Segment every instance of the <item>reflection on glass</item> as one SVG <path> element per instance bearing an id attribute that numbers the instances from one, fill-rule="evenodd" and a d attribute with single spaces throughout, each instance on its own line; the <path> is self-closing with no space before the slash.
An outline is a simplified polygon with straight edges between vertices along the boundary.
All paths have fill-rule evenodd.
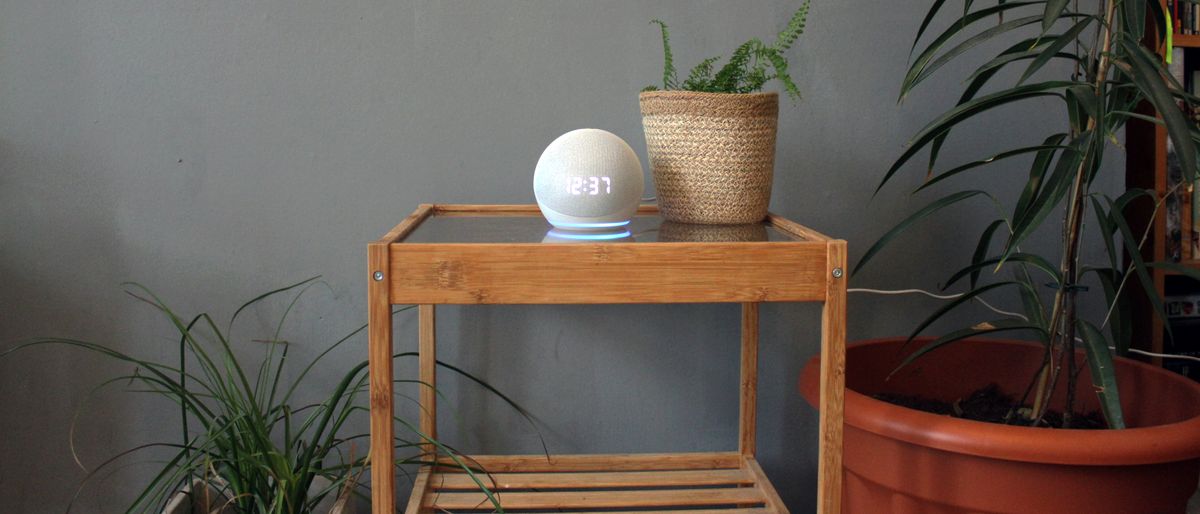
<path id="1" fill-rule="evenodd" d="M 547 236 L 547 230 L 553 228 L 542 216 L 432 216 L 421 223 L 414 232 L 404 238 L 403 242 L 414 243 L 538 243 Z M 614 239 L 609 241 L 646 243 L 659 242 L 732 242 L 755 241 L 789 241 L 795 239 L 765 223 L 746 225 L 721 226 L 707 225 L 688 225 L 666 222 L 660 217 L 652 215 L 640 215 L 634 217 L 628 225 L 609 229 L 609 234 L 629 231 L 634 237 L 628 240 Z"/>
<path id="2" fill-rule="evenodd" d="M 768 240 L 768 232 L 766 226 L 760 223 L 741 225 L 709 225 L 680 223 L 669 221 L 663 221 L 658 230 L 658 240 L 662 242 L 752 242 Z"/>
<path id="3" fill-rule="evenodd" d="M 555 228 L 548 231 L 542 240 L 543 243 L 574 243 L 597 242 L 635 242 L 631 232 L 623 228 L 609 231 L 600 231 L 594 230 L 578 231 Z"/>

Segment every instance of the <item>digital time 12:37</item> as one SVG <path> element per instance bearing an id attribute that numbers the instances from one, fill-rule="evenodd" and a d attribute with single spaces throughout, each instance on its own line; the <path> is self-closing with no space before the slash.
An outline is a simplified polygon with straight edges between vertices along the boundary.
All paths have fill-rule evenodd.
<path id="1" fill-rule="evenodd" d="M 567 183 L 568 193 L 572 195 L 590 195 L 611 194 L 612 179 L 608 176 L 573 176 Z"/>

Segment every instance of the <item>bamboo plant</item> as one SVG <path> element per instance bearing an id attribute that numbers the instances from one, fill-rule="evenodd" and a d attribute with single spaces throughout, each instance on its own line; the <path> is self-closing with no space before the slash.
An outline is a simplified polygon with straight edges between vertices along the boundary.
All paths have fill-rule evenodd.
<path id="1" fill-rule="evenodd" d="M 310 514 L 326 497 L 362 496 L 360 476 L 370 465 L 364 448 L 369 434 L 346 433 L 352 420 L 366 417 L 365 396 L 368 386 L 365 360 L 349 369 L 319 402 L 302 404 L 295 398 L 302 382 L 322 360 L 364 331 L 365 324 L 329 345 L 302 368 L 291 382 L 283 381 L 291 343 L 280 338 L 286 319 L 306 290 L 321 282 L 315 277 L 256 297 L 238 308 L 224 330 L 205 312 L 190 318 L 181 317 L 149 289 L 137 284 L 127 284 L 126 293 L 156 309 L 176 329 L 180 357 L 175 365 L 149 361 L 94 342 L 61 338 L 41 338 L 22 343 L 0 354 L 0 358 L 34 347 L 59 346 L 84 350 L 136 367 L 133 371 L 100 384 L 94 391 L 115 384 L 127 384 L 127 390 L 166 397 L 179 407 L 179 441 L 147 443 L 120 453 L 89 470 L 67 508 L 68 513 L 86 484 L 102 472 L 134 454 L 148 450 L 166 451 L 169 457 L 126 509 L 125 513 L 158 513 L 174 496 L 198 483 L 218 500 L 205 499 L 200 503 L 218 506 L 220 512 L 234 514 Z M 267 299 L 294 292 L 271 337 L 245 341 L 264 347 L 262 360 L 256 366 L 239 360 L 235 355 L 234 324 L 240 314 Z M 394 441 L 401 457 L 388 465 L 401 466 L 431 461 L 436 457 L 422 452 L 423 445 L 432 443 L 436 452 L 450 457 L 470 476 L 499 511 L 499 504 L 486 485 L 488 477 L 453 449 L 421 432 L 415 425 L 398 416 L 394 421 L 407 430 Z M 490 385 L 455 367 L 441 362 L 437 364 L 486 388 L 530 419 L 526 412 Z M 415 352 L 397 354 L 393 358 L 416 358 Z M 409 378 L 395 381 L 429 386 Z"/>
<path id="2" fill-rule="evenodd" d="M 1170 262 L 1146 262 L 1141 251 L 1150 229 L 1136 230 L 1124 214 L 1130 206 L 1142 201 L 1157 214 L 1162 203 L 1151 190 L 1131 189 L 1114 199 L 1098 189 L 1108 147 L 1122 148 L 1117 136 L 1131 119 L 1164 126 L 1181 164 L 1185 184 L 1196 180 L 1197 127 L 1181 111 L 1200 102 L 1169 75 L 1161 58 L 1170 24 L 1159 0 L 1031 1 L 965 2 L 952 7 L 944 0 L 935 0 L 918 29 L 901 89 L 900 101 L 944 66 L 982 43 L 999 43 L 1004 50 L 983 60 L 968 77 L 958 103 L 923 127 L 883 177 L 875 193 L 895 179 L 922 152 L 928 150 L 925 179 L 914 193 L 995 170 L 994 163 L 1033 157 L 1021 194 L 1010 208 L 986 190 L 962 189 L 934 200 L 884 234 L 857 262 L 856 272 L 904 230 L 940 210 L 969 200 L 997 206 L 997 217 L 983 228 L 969 263 L 949 275 L 942 289 L 965 284 L 966 291 L 934 312 L 914 329 L 910 341 L 943 316 L 975 300 L 1004 291 L 1019 298 L 1023 312 L 982 320 L 972 326 L 948 332 L 915 351 L 905 364 L 946 344 L 985 334 L 1019 332 L 1044 344 L 1044 363 L 1008 416 L 1009 424 L 1044 425 L 1050 395 L 1060 381 L 1068 382 L 1062 425 L 1071 428 L 1081 367 L 1074 365 L 1077 345 L 1082 346 L 1108 427 L 1125 428 L 1112 356 L 1126 354 L 1131 344 L 1130 296 L 1144 294 L 1158 316 L 1165 318 L 1162 302 L 1149 275 L 1152 267 L 1169 268 L 1197 278 L 1197 272 Z M 985 113 L 1029 100 L 1057 99 L 1063 115 L 1060 123 L 1041 138 L 985 158 L 952 167 L 940 166 L 939 153 L 956 127 Z M 1049 253 L 1037 253 L 1027 243 L 1031 233 L 1052 222 L 1061 233 L 1061 243 Z M 1080 249 L 1086 240 L 1102 242 L 1106 255 L 1102 262 L 1085 262 Z M 1102 295 L 1106 309 L 1093 315 L 1077 308 L 1081 294 Z M 917 46 L 942 15 L 954 19 L 919 51 Z M 1024 132 L 1001 135 L 1014 141 L 1025 139 Z"/>

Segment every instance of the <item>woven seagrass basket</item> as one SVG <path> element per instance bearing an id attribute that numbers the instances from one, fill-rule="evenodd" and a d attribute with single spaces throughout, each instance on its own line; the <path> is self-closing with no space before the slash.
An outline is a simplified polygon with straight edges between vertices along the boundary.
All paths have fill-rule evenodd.
<path id="1" fill-rule="evenodd" d="M 647 146 L 661 214 L 667 220 L 684 223 L 705 224 L 743 224 L 760 222 L 766 216 L 772 187 L 778 107 L 778 94 L 774 92 L 743 94 L 705 93 L 685 91 L 642 92 L 639 97 Z"/>

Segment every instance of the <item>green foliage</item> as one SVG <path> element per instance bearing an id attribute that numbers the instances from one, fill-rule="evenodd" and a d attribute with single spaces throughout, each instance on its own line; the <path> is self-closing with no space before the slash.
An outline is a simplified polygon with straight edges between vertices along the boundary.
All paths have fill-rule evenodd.
<path id="1" fill-rule="evenodd" d="M 285 320 L 306 290 L 321 282 L 316 277 L 259 296 L 237 309 L 223 332 L 206 312 L 187 319 L 178 315 L 151 291 L 139 284 L 127 284 L 127 294 L 154 307 L 175 328 L 179 341 L 179 362 L 175 365 L 144 360 L 100 344 L 75 339 L 41 338 L 27 342 L 0 353 L 0 358 L 33 347 L 52 345 L 81 349 L 136 367 L 133 371 L 100 384 L 93 392 L 113 384 L 125 383 L 132 392 L 160 395 L 180 406 L 181 426 L 180 441 L 148 443 L 118 454 L 89 471 L 80 487 L 129 456 L 146 449 L 168 452 L 160 470 L 127 509 L 127 513 L 158 513 L 172 496 L 199 479 L 235 512 L 243 514 L 309 514 L 327 496 L 361 495 L 358 479 L 370 464 L 366 455 L 368 434 L 345 434 L 347 425 L 352 419 L 366 420 L 369 410 L 364 400 L 368 390 L 367 362 L 363 361 L 349 369 L 318 403 L 299 404 L 295 395 L 303 380 L 323 359 L 367 329 L 365 324 L 329 345 L 285 384 L 285 363 L 292 343 L 280 339 Z M 277 295 L 294 292 L 271 337 L 246 341 L 265 350 L 254 374 L 249 364 L 238 360 L 231 337 L 235 319 L 247 309 Z M 394 421 L 408 432 L 396 436 L 395 444 L 399 457 L 394 466 L 426 462 L 435 457 L 422 453 L 422 444 L 430 443 L 464 468 L 497 509 L 501 508 L 476 472 L 452 449 L 432 439 L 407 420 L 397 417 Z M 525 411 L 487 384 L 457 368 L 438 362 L 441 366 L 465 377 L 492 392 L 530 419 Z M 414 358 L 415 353 L 401 353 L 393 358 Z M 423 384 L 415 380 L 395 380 L 400 383 Z"/>
<path id="2" fill-rule="evenodd" d="M 789 73 L 788 62 L 785 53 L 804 31 L 811 0 L 806 0 L 789 20 L 786 27 L 778 34 L 774 43 L 769 46 L 756 38 L 750 40 L 736 48 L 725 65 L 718 70 L 713 65 L 722 58 L 717 56 L 704 59 L 692 69 L 681 85 L 678 81 L 666 23 L 656 19 L 650 23 L 660 25 L 664 52 L 664 68 L 662 90 L 679 90 L 720 93 L 748 93 L 760 91 L 767 82 L 777 79 L 783 86 L 787 94 L 794 99 L 800 98 L 800 92 Z M 656 85 L 646 86 L 643 91 L 660 90 Z"/>
<path id="3" fill-rule="evenodd" d="M 1156 212 L 1164 202 L 1149 191 L 1134 189 L 1114 200 L 1093 189 L 1102 175 L 1105 151 L 1129 121 L 1164 126 L 1179 156 L 1185 184 L 1197 178 L 1197 147 L 1200 131 L 1181 111 L 1200 108 L 1200 99 L 1186 92 L 1169 74 L 1160 58 L 1141 44 L 1149 17 L 1157 28 L 1156 40 L 1163 41 L 1164 14 L 1158 2 L 1143 0 L 1102 0 L 1081 11 L 1068 0 L 1004 1 L 981 7 L 965 1 L 962 8 L 947 8 L 945 0 L 934 0 L 914 39 L 910 66 L 899 91 L 901 100 L 937 70 L 976 47 L 1010 36 L 1016 42 L 976 67 L 956 105 L 927 124 L 883 176 L 876 193 L 895 178 L 922 150 L 929 149 L 928 165 L 921 167 L 926 180 L 914 193 L 936 184 L 944 188 L 954 179 L 966 180 L 964 191 L 942 195 L 885 233 L 862 257 L 855 270 L 874 258 L 898 235 L 935 212 L 969 198 L 988 198 L 1000 216 L 985 227 L 969 263 L 951 273 L 947 287 L 969 276 L 969 286 L 959 299 L 932 313 L 912 334 L 913 338 L 942 317 L 971 303 L 965 300 L 1007 291 L 1018 297 L 1025 313 L 1009 313 L 1002 319 L 981 319 L 971 327 L 953 330 L 917 351 L 917 356 L 970 336 L 1014 330 L 1045 343 L 1046 361 L 1065 364 L 1044 369 L 1050 380 L 1033 388 L 1035 401 L 1046 400 L 1061 374 L 1074 395 L 1078 369 L 1072 369 L 1077 342 L 1086 352 L 1094 386 L 1110 428 L 1125 427 L 1111 357 L 1127 350 L 1131 341 L 1129 295 L 1143 294 L 1161 317 L 1163 305 L 1149 278 L 1149 267 L 1171 267 L 1171 263 L 1144 262 L 1141 257 L 1148 231 L 1135 232 L 1124 215 L 1133 202 L 1144 202 Z M 1029 100 L 1056 100 L 1063 110 L 1062 124 L 1048 135 L 980 160 L 939 170 L 939 150 L 957 127 L 1000 108 Z M 1016 203 L 1009 211 L 993 197 L 975 190 L 967 175 L 993 170 L 990 164 L 1033 156 Z M 1056 255 L 1041 256 L 1021 248 L 1031 234 L 1044 227 L 1058 213 L 1063 213 L 1061 225 L 1050 230 L 1065 235 Z M 1105 315 L 1089 320 L 1076 308 L 1077 298 L 1090 290 L 1103 295 Z M 1080 248 L 1086 231 L 1106 247 L 1105 260 L 1084 263 Z M 989 88 L 1002 69 L 1026 63 L 1015 84 Z M 952 19 L 918 53 L 918 45 L 939 15 Z M 1161 115 L 1160 119 L 1133 112 L 1142 101 L 1151 104 Z M 1028 138 L 1027 125 L 988 137 Z M 1057 62 L 1062 79 L 1040 79 Z M 1035 271 L 1050 278 L 1049 289 L 1033 277 Z M 1037 425 L 1045 411 L 1044 407 L 1026 421 Z M 1200 278 L 1200 272 L 1180 267 L 1181 273 Z M 1011 270 L 1012 280 L 996 277 Z M 1042 33 L 1029 38 L 1030 28 Z M 1131 278 L 1143 286 L 1127 284 Z"/>

